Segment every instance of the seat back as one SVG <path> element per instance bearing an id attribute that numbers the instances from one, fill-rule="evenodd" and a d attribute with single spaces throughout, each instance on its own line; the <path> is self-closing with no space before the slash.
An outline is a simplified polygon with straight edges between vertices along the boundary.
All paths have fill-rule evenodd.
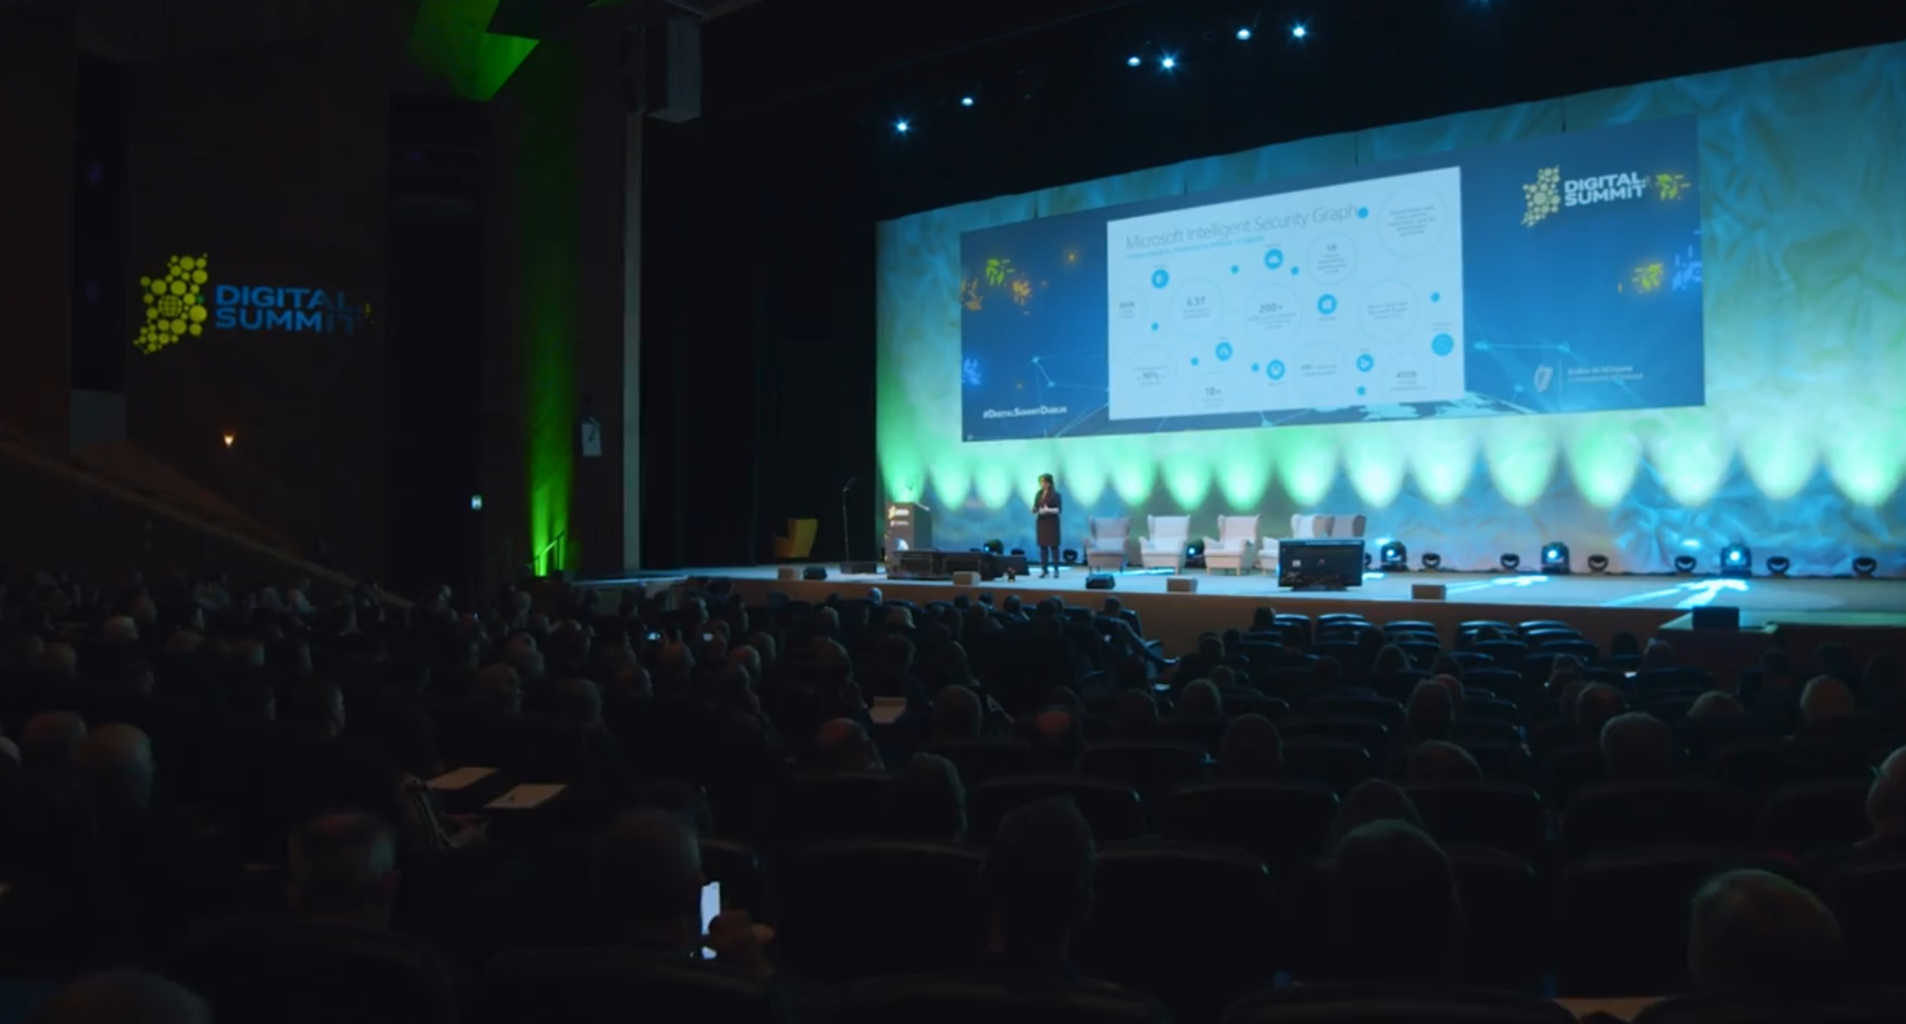
<path id="1" fill-rule="evenodd" d="M 1363 745 L 1338 739 L 1309 736 L 1288 738 L 1285 745 L 1285 765 L 1292 775 L 1324 784 L 1339 792 L 1347 791 L 1372 776 L 1373 771 L 1372 756 Z"/>
<path id="2" fill-rule="evenodd" d="M 797 848 L 784 858 L 777 878 L 781 917 L 777 943 L 791 971 L 820 983 L 841 983 L 869 977 L 955 969 L 971 961 L 985 918 L 978 897 L 983 854 L 975 850 L 943 843 L 898 840 L 830 841 Z"/>
<path id="3" fill-rule="evenodd" d="M 1749 848 L 1757 838 L 1757 831 L 1744 803 L 1733 791 L 1701 779 L 1595 781 L 1579 788 L 1567 806 L 1561 828 L 1562 855 L 1567 860 L 1593 852 L 1638 846 L 1679 845 Z"/>
<path id="4" fill-rule="evenodd" d="M 1291 518 L 1291 538 L 1296 539 L 1317 539 L 1329 537 L 1334 517 L 1327 515 L 1314 515 L 1294 514 Z"/>
<path id="5" fill-rule="evenodd" d="M 972 1024 L 979 1020 L 994 1024 L 1172 1024 L 1165 1006 L 1147 996 L 1113 986 L 1066 980 L 966 973 L 882 978 L 856 985 L 844 992 L 830 1019 L 835 1024 L 893 1024 L 896 1020 L 914 1024 Z"/>
<path id="6" fill-rule="evenodd" d="M 1179 1020 L 1215 1021 L 1229 1002 L 1273 981 L 1280 928 L 1235 926 L 1236 922 L 1269 922 L 1279 914 L 1270 875 L 1262 859 L 1244 851 L 1180 843 L 1148 841 L 1106 847 L 1100 851 L 1095 872 L 1093 910 L 1074 938 L 1074 959 L 1083 974 L 1153 995 L 1171 1007 Z M 1225 934 L 1223 942 L 1185 941 L 1189 936 Z"/>
<path id="7" fill-rule="evenodd" d="M 1087 776 L 1124 782 L 1144 793 L 1202 780 L 1204 773 L 1205 751 L 1193 744 L 1168 741 L 1122 740 L 1095 744 L 1086 751 L 1082 764 L 1082 772 Z"/>
<path id="8" fill-rule="evenodd" d="M 1546 840 L 1546 820 L 1539 796 L 1528 786 L 1488 781 L 1483 782 L 1413 786 L 1408 789 L 1431 835 L 1441 843 L 1467 845 L 1499 850 L 1534 862 L 1542 857 Z"/>
<path id="9" fill-rule="evenodd" d="M 485 971 L 477 1020 L 499 1024 L 535 1021 L 551 1024 L 616 1024 L 629 1019 L 630 1007 L 640 1006 L 644 1016 L 679 1024 L 766 1024 L 775 1019 L 769 995 L 761 985 L 729 973 L 650 957 L 615 947 L 572 947 L 531 950 L 502 955 L 492 960 Z"/>
<path id="10" fill-rule="evenodd" d="M 1575 1016 L 1557 1003 L 1534 996 L 1492 990 L 1455 987 L 1400 986 L 1342 983 L 1331 983 L 1257 992 L 1228 1008 L 1222 1024 L 1574 1024 Z"/>
<path id="11" fill-rule="evenodd" d="M 1190 516 L 1158 516 L 1147 516 L 1148 528 L 1148 543 L 1158 546 L 1181 545 L 1188 540 L 1190 533 Z"/>
<path id="12" fill-rule="evenodd" d="M 1025 741 L 1017 738 L 983 737 L 979 738 L 937 742 L 929 747 L 929 751 L 947 759 L 955 766 L 963 783 L 970 788 L 995 778 L 1027 774 L 1031 768 L 1030 751 Z"/>
<path id="13" fill-rule="evenodd" d="M 981 843 L 989 840 L 1003 818 L 1015 808 L 1053 796 L 1065 795 L 1071 797 L 1101 843 L 1137 838 L 1144 832 L 1144 819 L 1138 792 L 1131 784 L 1109 780 L 1067 776 L 1022 776 L 992 780 L 974 789 L 969 796 L 969 823 L 973 838 Z"/>
<path id="14" fill-rule="evenodd" d="M 1181 787 L 1167 797 L 1162 814 L 1163 831 L 1167 838 L 1246 850 L 1264 859 L 1281 879 L 1296 865 L 1323 850 L 1338 804 L 1337 793 L 1324 785 L 1308 782 L 1255 782 L 1223 781 Z"/>
<path id="15" fill-rule="evenodd" d="M 1531 860 L 1499 849 L 1450 844 L 1444 848 L 1450 860 L 1465 914 L 1458 979 L 1466 984 L 1483 985 L 1520 991 L 1538 991 L 1553 929 L 1553 891 L 1540 880 Z"/>
<path id="16" fill-rule="evenodd" d="M 1218 518 L 1218 540 L 1225 544 L 1236 543 L 1255 542 L 1259 531 L 1260 516 L 1256 515 L 1241 516 L 1221 515 Z"/>
<path id="17" fill-rule="evenodd" d="M 449 966 L 427 945 L 399 934 L 317 925 L 297 920 L 257 918 L 217 922 L 189 933 L 180 943 L 169 976 L 205 998 L 219 1020 L 347 1020 L 371 1024 L 449 1024 L 456 1019 L 456 982 Z"/>
<path id="18" fill-rule="evenodd" d="M 1761 818 L 1761 840 L 1763 848 L 1797 855 L 1828 848 L 1853 845 L 1872 833 L 1865 806 L 1871 784 L 1858 780 L 1798 784 L 1777 790 L 1767 800 Z"/>
<path id="19" fill-rule="evenodd" d="M 1895 985 L 1899 983 L 1898 953 L 1906 941 L 1906 856 L 1887 859 L 1857 859 L 1840 865 L 1829 874 L 1826 885 L 1826 901 L 1839 923 L 1847 948 L 1850 980 L 1858 984 Z"/>
<path id="20" fill-rule="evenodd" d="M 1107 541 L 1116 542 L 1120 545 L 1130 536 L 1130 517 L 1118 517 L 1108 518 L 1090 517 L 1088 521 L 1088 537 L 1095 542 Z"/>

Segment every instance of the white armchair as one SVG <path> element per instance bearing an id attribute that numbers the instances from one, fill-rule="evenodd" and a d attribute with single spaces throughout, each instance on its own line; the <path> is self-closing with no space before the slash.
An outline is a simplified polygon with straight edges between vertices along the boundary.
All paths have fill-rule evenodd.
<path id="1" fill-rule="evenodd" d="M 1256 567 L 1256 547 L 1260 516 L 1230 516 L 1220 515 L 1218 519 L 1219 537 L 1205 537 L 1205 562 L 1208 570 L 1226 570 L 1241 573 Z"/>
<path id="2" fill-rule="evenodd" d="M 1290 539 L 1359 538 L 1364 536 L 1366 517 L 1362 515 L 1298 514 L 1291 516 Z M 1258 566 L 1267 571 L 1276 571 L 1279 555 L 1278 539 L 1262 537 L 1258 551 Z"/>
<path id="3" fill-rule="evenodd" d="M 1120 572 L 1126 568 L 1129 557 L 1130 533 L 1130 521 L 1129 517 L 1101 518 L 1088 518 L 1088 534 L 1085 540 L 1085 557 L 1088 568 L 1093 570 L 1106 569 Z"/>
<path id="4" fill-rule="evenodd" d="M 1182 571 L 1189 537 L 1189 516 L 1147 516 L 1148 534 L 1140 543 L 1140 563 L 1146 568 L 1169 568 L 1175 571 Z"/>

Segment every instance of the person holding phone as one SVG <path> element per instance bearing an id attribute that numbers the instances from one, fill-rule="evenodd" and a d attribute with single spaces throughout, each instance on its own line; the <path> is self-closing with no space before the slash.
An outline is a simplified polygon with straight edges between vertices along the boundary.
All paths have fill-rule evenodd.
<path id="1" fill-rule="evenodd" d="M 754 923 L 743 909 L 721 908 L 719 892 L 703 874 L 698 835 L 682 818 L 662 809 L 644 809 L 623 814 L 611 825 L 598 854 L 595 879 L 601 901 L 617 920 L 621 947 L 671 962 L 704 964 L 765 984 L 772 980 L 776 971 L 765 950 L 773 932 Z"/>
<path id="2" fill-rule="evenodd" d="M 1060 521 L 1063 505 L 1062 497 L 1056 488 L 1053 475 L 1048 473 L 1040 475 L 1038 479 L 1039 490 L 1032 504 L 1036 519 L 1036 541 L 1039 551 L 1042 579 L 1057 575 L 1061 529 Z"/>

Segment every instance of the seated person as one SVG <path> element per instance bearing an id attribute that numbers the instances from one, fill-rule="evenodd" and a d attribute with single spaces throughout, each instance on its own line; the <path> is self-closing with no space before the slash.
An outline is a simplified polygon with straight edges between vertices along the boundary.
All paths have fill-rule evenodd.
<path id="1" fill-rule="evenodd" d="M 945 758 L 926 753 L 916 755 L 894 774 L 883 795 L 883 814 L 889 834 L 902 837 L 957 843 L 964 840 L 966 832 L 965 790 L 953 764 Z"/>
<path id="2" fill-rule="evenodd" d="M 1668 725 L 1648 714 L 1638 712 L 1619 715 L 1603 727 L 1600 743 L 1605 778 L 1612 780 L 1664 778 L 1674 774 L 1676 752 L 1674 735 Z"/>
<path id="3" fill-rule="evenodd" d="M 1408 984 L 1447 984 L 1454 979 L 1464 916 L 1450 861 L 1440 846 L 1415 825 L 1391 819 L 1363 825 L 1341 838 L 1335 854 L 1336 934 L 1341 961 L 1357 973 L 1353 981 Z"/>
<path id="4" fill-rule="evenodd" d="M 1411 798 L 1399 787 L 1388 781 L 1380 779 L 1369 779 L 1355 787 L 1343 797 L 1331 825 L 1331 841 L 1334 846 L 1355 829 L 1374 822 L 1390 820 L 1402 821 L 1420 828 L 1422 823 L 1419 811 Z"/>
<path id="5" fill-rule="evenodd" d="M 1092 905 L 1096 849 L 1090 827 L 1069 798 L 1059 797 L 1029 803 L 1004 816 L 988 849 L 982 873 L 982 893 L 988 908 L 989 930 L 979 962 L 981 972 L 1077 980 L 1078 976 L 1069 959 L 1071 933 L 1087 917 Z"/>
<path id="6" fill-rule="evenodd" d="M 1413 688 L 1408 700 L 1405 719 L 1406 742 L 1419 743 L 1434 740 L 1445 741 L 1449 739 L 1456 708 L 1449 688 L 1434 680 L 1424 680 Z"/>
<path id="7" fill-rule="evenodd" d="M 1792 997 L 1831 996 L 1845 983 L 1846 950 L 1839 926 L 1830 911 L 1813 895 L 1784 878 L 1762 871 L 1744 870 L 1727 873 L 1710 881 L 1692 900 L 1688 941 L 1688 971 L 1696 992 Z"/>
<path id="8" fill-rule="evenodd" d="M 1264 716 L 1256 713 L 1248 713 L 1232 719 L 1225 727 L 1218 756 L 1219 776 L 1226 781 L 1269 781 L 1277 778 L 1282 769 L 1284 757 L 1281 734 L 1274 723 Z"/>
<path id="9" fill-rule="evenodd" d="M 69 983 L 34 1010 L 27 1019 L 28 1024 L 211 1024 L 212 1016 L 209 1008 L 199 996 L 160 976 L 143 970 L 116 970 L 81 978 Z"/>
<path id="10" fill-rule="evenodd" d="M 1483 781 L 1483 773 L 1475 759 L 1462 747 L 1441 740 L 1431 740 L 1418 745 L 1410 754 L 1407 765 L 1407 779 L 1410 786 L 1475 783 Z"/>
<path id="11" fill-rule="evenodd" d="M 1050 707 L 1039 712 L 1032 718 L 1029 740 L 1031 770 L 1037 774 L 1076 774 L 1084 753 L 1084 735 L 1080 714 L 1072 709 Z"/>
<path id="12" fill-rule="evenodd" d="M 761 936 L 744 910 L 726 910 L 714 918 L 704 935 L 700 904 L 703 877 L 699 841 L 692 829 L 676 815 L 655 808 L 626 813 L 613 821 L 597 855 L 595 881 L 600 900 L 616 920 L 620 945 L 634 953 L 685 964 L 703 965 L 702 947 L 714 949 L 718 967 L 766 983 L 775 971 L 761 943 Z"/>
<path id="13" fill-rule="evenodd" d="M 837 718 L 824 723 L 816 735 L 813 753 L 813 765 L 816 770 L 827 772 L 878 772 L 886 770 L 879 751 L 864 726 L 853 719 Z"/>

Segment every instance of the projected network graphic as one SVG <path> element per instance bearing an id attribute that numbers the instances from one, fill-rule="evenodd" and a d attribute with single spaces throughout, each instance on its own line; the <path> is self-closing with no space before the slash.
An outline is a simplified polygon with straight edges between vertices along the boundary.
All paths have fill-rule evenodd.
<path id="1" fill-rule="evenodd" d="M 1444 168 L 1109 221 L 1106 225 L 1109 419 L 1121 420 L 1458 400 L 1464 396 L 1461 169 Z"/>

